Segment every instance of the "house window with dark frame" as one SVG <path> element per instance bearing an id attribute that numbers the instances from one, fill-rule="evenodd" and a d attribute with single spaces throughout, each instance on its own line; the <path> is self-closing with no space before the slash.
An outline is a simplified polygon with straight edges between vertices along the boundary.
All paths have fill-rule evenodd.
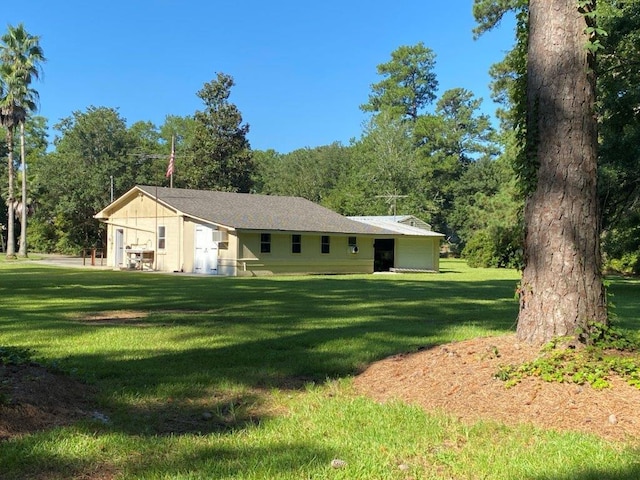
<path id="1" fill-rule="evenodd" d="M 166 227 L 164 226 L 158 226 L 157 237 L 158 246 L 158 250 L 164 250 L 166 247 Z"/>
<path id="2" fill-rule="evenodd" d="M 349 236 L 351 237 L 348 237 L 348 246 L 351 247 L 357 247 L 357 237 L 353 236 Z"/>
<path id="3" fill-rule="evenodd" d="M 301 235 L 299 234 L 292 234 L 291 237 L 291 253 L 296 254 L 300 254 L 301 252 Z"/>
<path id="4" fill-rule="evenodd" d="M 260 247 L 260 252 L 263 253 L 270 253 L 271 251 L 271 234 L 269 233 L 263 233 L 261 234 Z"/>
<path id="5" fill-rule="evenodd" d="M 324 254 L 329 254 L 330 252 L 330 237 L 328 236 L 322 236 L 321 239 L 321 253 Z"/>

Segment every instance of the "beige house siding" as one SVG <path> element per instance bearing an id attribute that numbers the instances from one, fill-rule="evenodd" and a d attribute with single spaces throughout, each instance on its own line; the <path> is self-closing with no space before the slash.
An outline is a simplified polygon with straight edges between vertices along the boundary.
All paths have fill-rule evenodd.
<path id="1" fill-rule="evenodd" d="M 125 253 L 122 264 L 116 264 L 116 240 L 117 230 L 123 230 L 123 248 L 140 248 L 154 251 L 154 263 L 153 268 L 159 270 L 172 270 L 171 264 L 176 264 L 179 251 L 172 246 L 179 244 L 180 218 L 171 210 L 159 205 L 151 199 L 142 195 L 134 197 L 120 209 L 114 211 L 110 218 L 107 227 L 107 259 L 109 266 L 116 268 L 123 268 L 127 266 L 127 258 Z M 165 240 L 165 249 L 157 249 L 159 226 L 164 226 L 166 235 Z"/>
<path id="2" fill-rule="evenodd" d="M 395 252 L 395 269 L 407 269 L 439 271 L 439 250 L 440 238 L 428 237 L 401 237 L 396 239 Z"/>
<path id="3" fill-rule="evenodd" d="M 195 242 L 195 227 L 199 224 L 189 219 L 185 219 L 183 225 L 183 230 L 182 234 L 183 244 L 181 247 L 182 253 L 182 264 L 180 270 L 186 272 L 190 273 L 194 271 L 195 248 L 194 250 Z"/>
<path id="4" fill-rule="evenodd" d="M 227 242 L 226 243 L 219 244 L 218 255 L 218 268 L 219 274 L 233 276 L 237 275 L 238 264 L 237 259 L 240 258 L 238 238 L 235 231 L 231 231 L 227 230 Z"/>
<path id="5" fill-rule="evenodd" d="M 301 253 L 292 253 L 292 242 L 291 238 L 294 233 L 266 232 L 242 232 L 238 234 L 239 241 L 238 248 L 239 254 L 237 276 L 252 276 L 272 274 L 345 273 L 373 273 L 373 237 L 358 236 L 358 253 L 351 253 L 348 243 L 348 236 L 325 234 L 330 238 L 328 254 L 322 253 L 322 234 L 306 233 L 301 233 Z M 267 253 L 261 253 L 261 233 L 269 233 L 271 237 L 271 251 Z"/>

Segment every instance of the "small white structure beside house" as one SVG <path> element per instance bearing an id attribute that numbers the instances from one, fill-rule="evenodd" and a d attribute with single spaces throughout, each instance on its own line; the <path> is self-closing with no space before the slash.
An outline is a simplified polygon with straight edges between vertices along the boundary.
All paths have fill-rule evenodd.
<path id="1" fill-rule="evenodd" d="M 439 256 L 441 239 L 445 238 L 443 234 L 432 231 L 430 225 L 416 217 L 411 215 L 398 215 L 396 216 L 353 216 L 347 218 L 372 226 L 380 228 L 395 233 L 391 237 L 377 238 L 374 245 L 374 271 L 413 272 L 425 271 L 430 272 L 439 272 Z"/>
<path id="2" fill-rule="evenodd" d="M 373 219 L 383 217 L 362 217 L 358 220 L 349 218 L 302 198 L 144 186 L 135 186 L 94 216 L 107 225 L 107 263 L 114 268 L 240 276 L 252 276 L 274 274 L 300 274 L 369 273 L 382 269 L 438 271 L 438 254 L 441 235 L 414 226 L 391 222 L 378 226 Z"/>

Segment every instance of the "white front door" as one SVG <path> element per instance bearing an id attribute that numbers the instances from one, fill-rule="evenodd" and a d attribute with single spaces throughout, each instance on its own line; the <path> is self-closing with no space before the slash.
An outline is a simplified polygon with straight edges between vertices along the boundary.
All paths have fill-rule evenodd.
<path id="1" fill-rule="evenodd" d="M 194 273 L 209 274 L 217 274 L 218 262 L 218 243 L 213 241 L 213 229 L 202 225 L 197 225 L 195 231 L 195 248 L 194 269 Z"/>
<path id="2" fill-rule="evenodd" d="M 114 267 L 122 267 L 124 262 L 124 229 L 116 229 L 115 234 L 114 261 Z"/>

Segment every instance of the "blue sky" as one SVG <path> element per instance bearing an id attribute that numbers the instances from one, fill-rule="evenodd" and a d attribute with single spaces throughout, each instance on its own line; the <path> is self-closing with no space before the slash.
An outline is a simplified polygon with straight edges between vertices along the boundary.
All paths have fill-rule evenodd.
<path id="1" fill-rule="evenodd" d="M 4 26 L 23 22 L 30 34 L 39 35 L 47 60 L 42 81 L 34 85 L 40 93 L 40 114 L 48 118 L 51 125 L 90 106 L 116 107 L 129 124 L 142 120 L 161 125 L 167 115 L 191 115 L 203 106 L 196 93 L 220 71 L 235 78 L 230 101 L 237 105 L 250 129 L 248 137 L 254 150 L 273 149 L 281 153 L 338 142 L 347 145 L 352 138 L 360 138 L 367 116 L 358 108 L 368 100 L 371 85 L 381 80 L 375 67 L 390 60 L 391 52 L 401 46 L 422 42 L 436 53 L 436 69 L 441 93 L 450 88 L 463 87 L 484 99 L 483 110 L 490 114 L 496 109 L 489 96 L 489 69 L 513 44 L 513 24 L 508 22 L 477 40 L 473 40 L 472 0 L 372 0 L 274 1 L 254 0 L 112 0 L 103 2 L 70 0 L 22 0 L 3 10 Z"/>

